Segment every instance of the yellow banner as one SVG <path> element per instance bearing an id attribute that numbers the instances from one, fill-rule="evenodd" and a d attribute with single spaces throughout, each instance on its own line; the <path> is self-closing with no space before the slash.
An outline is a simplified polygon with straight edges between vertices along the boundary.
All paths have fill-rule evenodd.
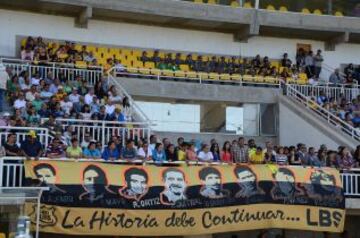
<path id="1" fill-rule="evenodd" d="M 189 166 L 123 165 L 114 163 L 59 161 L 26 161 L 25 173 L 30 185 L 49 186 L 50 190 L 43 195 L 40 218 L 41 231 L 45 232 L 77 235 L 146 236 L 193 235 L 256 229 L 281 228 L 319 231 L 342 232 L 345 218 L 344 199 L 338 170 L 328 168 L 311 168 L 268 165 L 227 165 Z M 27 207 L 31 219 L 35 221 L 36 211 L 34 203 Z"/>

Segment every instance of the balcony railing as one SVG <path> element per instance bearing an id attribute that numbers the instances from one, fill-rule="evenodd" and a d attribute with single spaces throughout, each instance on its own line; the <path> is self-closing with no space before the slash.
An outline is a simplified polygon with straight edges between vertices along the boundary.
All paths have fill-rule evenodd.
<path id="1" fill-rule="evenodd" d="M 18 157 L 2 157 L 0 160 L 0 176 L 0 188 L 19 188 L 24 187 L 24 167 L 23 162 L 26 158 Z M 341 178 L 343 182 L 344 194 L 349 197 L 360 197 L 360 169 L 350 169 L 352 170 L 341 171 Z M 185 164 L 192 165 L 196 165 L 200 166 L 210 163 L 196 162 L 194 161 L 190 162 L 177 161 L 179 162 L 165 162 L 161 165 L 181 165 L 185 166 Z M 129 163 L 134 164 L 151 164 L 156 162 L 149 161 L 145 162 L 141 160 L 137 160 L 130 162 L 122 160 L 110 162 L 112 163 L 120 163 L 125 164 Z M 108 163 L 104 160 L 84 159 L 78 159 L 78 160 L 66 158 L 58 159 L 55 160 L 78 161 L 101 161 L 104 163 Z M 211 164 L 221 165 L 222 164 L 227 165 L 227 163 L 215 162 Z M 40 160 L 49 160 L 46 158 L 40 158 Z"/>

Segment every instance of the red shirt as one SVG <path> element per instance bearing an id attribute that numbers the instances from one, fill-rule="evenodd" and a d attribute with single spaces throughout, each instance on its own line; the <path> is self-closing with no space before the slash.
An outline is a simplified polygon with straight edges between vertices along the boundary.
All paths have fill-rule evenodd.
<path id="1" fill-rule="evenodd" d="M 224 162 L 232 162 L 231 155 L 231 153 L 226 151 L 222 151 L 221 154 L 221 161 Z"/>

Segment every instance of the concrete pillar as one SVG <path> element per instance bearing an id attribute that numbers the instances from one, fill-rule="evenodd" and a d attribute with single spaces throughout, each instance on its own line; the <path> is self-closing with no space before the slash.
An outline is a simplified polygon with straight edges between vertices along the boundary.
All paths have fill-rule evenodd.
<path id="1" fill-rule="evenodd" d="M 218 132 L 225 126 L 226 122 L 226 106 L 225 104 L 217 103 L 212 103 L 210 104 L 202 104 L 200 107 L 200 131 L 203 132 Z"/>

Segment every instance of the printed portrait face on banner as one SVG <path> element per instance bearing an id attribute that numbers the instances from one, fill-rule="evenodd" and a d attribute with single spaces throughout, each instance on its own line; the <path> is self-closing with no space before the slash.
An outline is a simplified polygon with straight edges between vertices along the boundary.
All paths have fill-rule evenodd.
<path id="1" fill-rule="evenodd" d="M 199 177 L 203 184 L 202 188 L 200 189 L 200 193 L 203 197 L 210 198 L 222 198 L 228 195 L 228 192 L 223 190 L 222 187 L 222 181 L 221 174 L 219 170 L 213 167 L 205 167 L 199 171 Z"/>
<path id="2" fill-rule="evenodd" d="M 37 178 L 40 182 L 40 184 L 48 184 L 48 185 L 57 183 L 56 182 L 56 172 L 54 167 L 49 164 L 45 163 L 44 163 L 34 166 L 33 170 L 35 173 L 37 177 Z"/>
<path id="3" fill-rule="evenodd" d="M 164 170 L 162 175 L 162 179 L 164 184 L 164 190 L 160 195 L 160 200 L 161 200 L 163 204 L 174 204 L 178 201 L 181 200 L 185 200 L 186 198 L 185 192 L 187 187 L 184 173 L 180 169 L 174 168 L 169 168 L 165 170 Z"/>
<path id="4" fill-rule="evenodd" d="M 239 186 L 240 186 L 240 191 L 234 196 L 239 197 L 247 198 L 256 195 L 262 194 L 264 193 L 261 188 L 258 187 L 257 175 L 255 173 L 250 167 L 246 166 L 239 166 L 235 167 L 234 172 L 236 178 Z"/>
<path id="5" fill-rule="evenodd" d="M 148 191 L 148 179 L 149 181 L 148 175 L 144 169 L 136 168 L 138 167 L 132 167 L 134 168 L 127 169 L 124 174 L 124 178 L 126 183 L 126 187 L 122 188 L 120 191 L 120 195 L 126 198 L 131 199 L 140 200 Z"/>
<path id="6" fill-rule="evenodd" d="M 301 191 L 297 188 L 296 181 L 296 179 L 294 173 L 291 169 L 287 168 L 281 167 L 274 174 L 273 172 L 274 183 L 273 190 L 272 188 L 271 194 L 273 198 L 273 199 L 277 200 L 281 200 L 281 199 L 288 203 L 288 202 L 292 203 L 297 195 L 300 195 Z"/>
<path id="7" fill-rule="evenodd" d="M 82 179 L 83 187 L 85 191 L 84 193 L 80 195 L 79 199 L 81 200 L 83 199 L 91 201 L 95 201 L 100 199 L 104 197 L 104 195 L 107 191 L 108 181 L 105 173 L 99 166 L 93 165 L 89 165 L 83 170 Z"/>
<path id="8" fill-rule="evenodd" d="M 305 187 L 307 192 L 309 196 L 317 200 L 317 201 L 331 198 L 332 199 L 337 199 L 341 197 L 340 195 L 341 193 L 341 189 L 337 187 L 336 179 L 334 175 L 324 169 L 313 169 L 310 175 L 309 179 L 311 183 L 306 185 Z"/>

